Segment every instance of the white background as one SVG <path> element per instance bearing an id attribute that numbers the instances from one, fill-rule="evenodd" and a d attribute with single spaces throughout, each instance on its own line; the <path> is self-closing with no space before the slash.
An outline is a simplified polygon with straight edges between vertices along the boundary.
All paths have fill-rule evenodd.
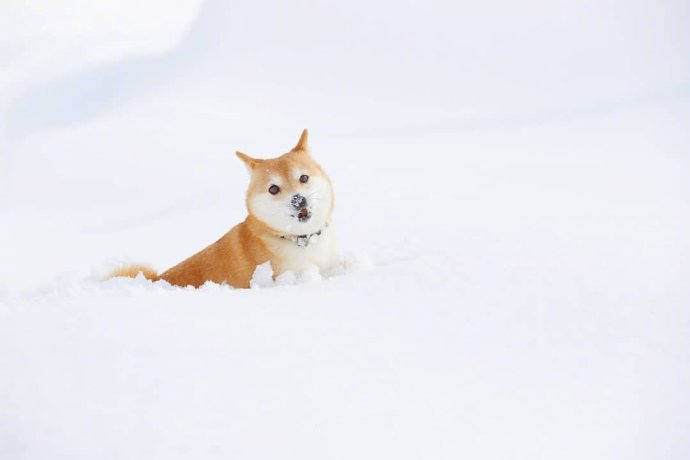
<path id="1" fill-rule="evenodd" d="M 295 458 L 304 459 L 463 458 L 686 459 L 690 453 L 690 94 L 690 6 L 682 1 L 292 2 L 158 1 L 9 1 L 0 7 L 0 457 L 12 459 Z M 292 147 L 303 127 L 310 128 L 313 153 L 332 177 L 336 190 L 335 228 L 348 263 L 339 277 L 247 291 L 212 285 L 195 292 L 140 280 L 98 281 L 118 260 L 145 262 L 164 270 L 215 240 L 244 217 L 245 170 L 232 153 L 239 149 L 260 157 L 277 156 Z"/>

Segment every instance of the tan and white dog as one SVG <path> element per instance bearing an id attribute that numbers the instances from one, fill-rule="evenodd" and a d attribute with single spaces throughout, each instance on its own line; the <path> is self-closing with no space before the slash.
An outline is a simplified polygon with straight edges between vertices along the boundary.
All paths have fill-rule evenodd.
<path id="1" fill-rule="evenodd" d="M 335 244 L 331 219 L 334 206 L 334 195 L 330 179 L 311 156 L 308 144 L 308 132 L 305 128 L 296 146 L 291 151 L 276 158 L 266 159 L 256 159 L 238 151 L 237 156 L 247 165 L 251 178 L 246 197 L 248 217 L 229 231 L 216 242 L 159 275 L 150 268 L 138 265 L 121 268 L 112 273 L 111 277 L 120 276 L 135 277 L 140 272 L 149 280 L 164 280 L 174 285 L 199 287 L 207 281 L 225 283 L 238 288 L 247 288 L 257 266 L 269 261 L 275 277 L 288 270 L 298 273 L 315 268 L 322 270 L 330 268 L 337 260 Z"/>

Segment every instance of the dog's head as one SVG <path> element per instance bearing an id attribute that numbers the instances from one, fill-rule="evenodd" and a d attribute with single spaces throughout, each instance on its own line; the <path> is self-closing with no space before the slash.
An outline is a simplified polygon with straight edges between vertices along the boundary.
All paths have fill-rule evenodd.
<path id="1" fill-rule="evenodd" d="M 325 226 L 331 215 L 334 204 L 334 196 L 330 180 L 321 167 L 312 159 L 308 144 L 308 132 L 305 128 L 297 145 L 289 152 L 276 158 L 266 159 L 256 159 L 238 151 L 237 155 L 246 165 L 252 178 L 247 192 L 246 204 L 250 214 L 277 233 L 287 235 L 300 235 L 318 232 Z"/>

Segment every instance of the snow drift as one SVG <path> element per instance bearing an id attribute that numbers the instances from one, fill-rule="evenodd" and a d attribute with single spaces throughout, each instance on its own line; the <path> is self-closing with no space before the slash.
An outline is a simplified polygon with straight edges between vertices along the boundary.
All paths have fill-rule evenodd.
<path id="1" fill-rule="evenodd" d="M 688 458 L 690 421 L 690 162 L 687 16 L 680 2 L 599 2 L 594 4 L 519 2 L 395 4 L 380 2 L 334 6 L 319 2 L 228 4 L 211 0 L 171 6 L 158 1 L 98 5 L 74 0 L 58 10 L 26 3 L 10 6 L 0 20 L 0 115 L 0 457 L 11 459 L 331 458 L 356 459 L 405 458 Z M 259 271 L 254 289 L 238 290 L 210 283 L 196 291 L 138 279 L 101 282 L 98 276 L 120 260 L 145 262 L 163 270 L 214 240 L 243 218 L 246 173 L 232 153 L 238 148 L 260 157 L 281 154 L 303 127 L 311 128 L 313 152 L 335 182 L 335 227 L 348 263 L 329 276 L 314 273 L 275 282 Z"/>

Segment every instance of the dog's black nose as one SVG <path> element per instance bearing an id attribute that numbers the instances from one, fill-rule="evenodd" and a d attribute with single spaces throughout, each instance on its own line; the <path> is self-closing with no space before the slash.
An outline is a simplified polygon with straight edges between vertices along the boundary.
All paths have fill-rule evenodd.
<path id="1" fill-rule="evenodd" d="M 296 210 L 300 210 L 307 207 L 307 202 L 306 198 L 299 194 L 294 194 L 291 200 L 291 204 Z"/>

